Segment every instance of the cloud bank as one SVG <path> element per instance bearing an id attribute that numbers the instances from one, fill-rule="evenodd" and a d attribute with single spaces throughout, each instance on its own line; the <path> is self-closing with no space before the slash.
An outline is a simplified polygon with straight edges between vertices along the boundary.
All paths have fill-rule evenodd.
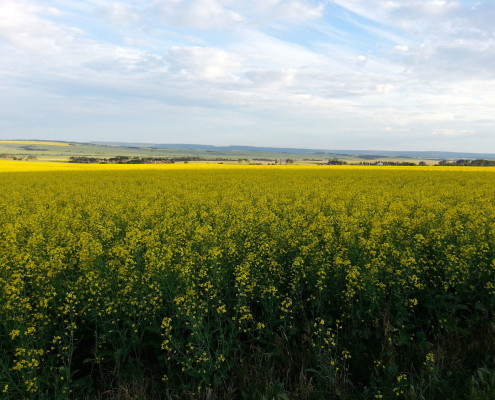
<path id="1" fill-rule="evenodd" d="M 477 2 L 437 0 L 336 0 L 332 1 L 300 0 L 153 0 L 141 1 L 49 0 L 42 3 L 32 0 L 0 0 L 0 102 L 0 138 L 44 138 L 70 140 L 116 140 L 123 141 L 261 145 L 327 148 L 439 150 L 495 152 L 494 110 L 495 66 L 495 3 L 487 0 Z"/>

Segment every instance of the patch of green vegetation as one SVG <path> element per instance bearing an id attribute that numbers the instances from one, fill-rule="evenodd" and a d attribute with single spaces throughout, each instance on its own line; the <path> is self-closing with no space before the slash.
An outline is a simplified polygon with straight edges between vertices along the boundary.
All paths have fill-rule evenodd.
<path id="1" fill-rule="evenodd" d="M 72 143 L 60 142 L 65 146 L 55 145 L 56 142 L 5 142 L 0 141 L 0 154 L 23 157 L 32 156 L 53 160 L 65 160 L 75 157 L 83 157 L 105 159 L 120 157 L 158 158 L 175 159 L 196 159 L 211 162 L 240 163 L 286 164 L 286 160 L 292 160 L 287 164 L 325 164 L 332 160 L 338 160 L 348 164 L 358 164 L 364 161 L 377 162 L 411 162 L 417 164 L 423 159 L 413 157 L 372 154 L 343 154 L 319 151 L 311 153 L 291 153 L 282 148 L 280 152 L 274 151 L 256 151 L 251 148 L 241 149 L 230 149 L 218 148 L 218 150 L 206 149 L 185 149 L 155 148 L 150 145 L 141 147 L 133 144 L 129 146 L 85 143 Z M 427 158 L 429 164 L 437 163 Z"/>

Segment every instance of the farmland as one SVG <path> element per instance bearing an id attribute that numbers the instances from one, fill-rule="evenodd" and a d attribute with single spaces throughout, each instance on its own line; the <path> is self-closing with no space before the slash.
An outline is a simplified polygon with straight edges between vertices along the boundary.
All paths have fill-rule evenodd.
<path id="1" fill-rule="evenodd" d="M 204 145 L 190 145 L 127 143 L 84 143 L 53 141 L 0 140 L 0 160 L 7 159 L 66 162 L 75 159 L 95 159 L 101 161 L 119 157 L 157 159 L 179 162 L 190 161 L 204 163 L 247 164 L 280 164 L 317 165 L 325 164 L 329 162 L 344 162 L 349 164 L 374 163 L 408 163 L 417 164 L 421 162 L 431 165 L 435 165 L 444 160 L 452 161 L 462 159 L 474 160 L 479 159 L 495 160 L 495 154 L 463 153 L 399 151 L 327 150 L 315 150 L 291 148 L 272 148 L 237 146 L 220 147 Z"/>
<path id="2" fill-rule="evenodd" d="M 495 392 L 495 170 L 489 168 L 316 166 L 140 165 L 84 165 L 1 161 L 0 172 L 0 398 L 5 399 L 373 399 L 491 399 Z"/>

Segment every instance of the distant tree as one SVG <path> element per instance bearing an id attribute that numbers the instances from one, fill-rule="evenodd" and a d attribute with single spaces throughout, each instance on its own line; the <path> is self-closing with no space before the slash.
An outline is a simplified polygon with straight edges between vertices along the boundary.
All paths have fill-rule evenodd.
<path id="1" fill-rule="evenodd" d="M 333 158 L 326 163 L 329 165 L 347 165 L 347 162 L 342 160 L 336 159 L 338 158 Z"/>

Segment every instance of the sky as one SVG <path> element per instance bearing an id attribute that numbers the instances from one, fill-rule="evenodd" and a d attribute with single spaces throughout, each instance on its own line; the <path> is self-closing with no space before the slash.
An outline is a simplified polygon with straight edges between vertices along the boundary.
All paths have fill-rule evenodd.
<path id="1" fill-rule="evenodd" d="M 143 143 L 183 143 L 340 149 L 495 152 L 495 0 L 227 0 L 0 0 L 0 139 L 42 139 L 76 141 L 113 141 Z"/>

